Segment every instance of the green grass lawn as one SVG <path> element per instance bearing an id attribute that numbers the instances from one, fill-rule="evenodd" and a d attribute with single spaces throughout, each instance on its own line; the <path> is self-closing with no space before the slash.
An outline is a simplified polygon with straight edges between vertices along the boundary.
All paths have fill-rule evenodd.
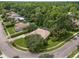
<path id="1" fill-rule="evenodd" d="M 27 47 L 26 42 L 24 38 L 21 38 L 14 41 L 14 43 L 18 45 L 26 48 Z M 61 42 L 63 41 L 58 41 L 52 42 L 54 41 L 50 40 L 49 39 L 47 48 L 52 47 L 60 43 Z"/>
<path id="2" fill-rule="evenodd" d="M 6 29 L 10 34 L 14 34 L 16 32 L 14 28 L 14 26 L 10 26 L 12 27 L 6 27 Z"/>
<path id="3" fill-rule="evenodd" d="M 56 40 L 52 38 L 51 37 L 48 41 L 48 45 L 47 48 L 49 48 L 55 46 L 60 43 L 66 40 L 68 39 L 66 38 L 68 38 L 74 34 L 76 32 L 69 32 L 71 33 L 67 35 L 63 38 L 65 39 Z"/>
<path id="4" fill-rule="evenodd" d="M 47 48 L 49 48 L 55 46 L 60 43 L 64 41 L 63 40 L 59 41 L 53 41 L 50 39 L 48 40 L 48 44 Z"/>
<path id="5" fill-rule="evenodd" d="M 16 40 L 13 42 L 19 46 L 24 47 L 26 48 L 27 47 L 26 42 L 27 41 L 23 38 L 21 38 Z"/>

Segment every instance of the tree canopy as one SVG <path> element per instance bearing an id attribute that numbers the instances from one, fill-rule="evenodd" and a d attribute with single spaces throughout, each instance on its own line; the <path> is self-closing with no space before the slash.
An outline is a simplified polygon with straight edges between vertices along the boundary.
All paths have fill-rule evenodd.
<path id="1" fill-rule="evenodd" d="M 74 20 L 77 19 L 78 21 L 79 17 L 79 2 L 0 2 L 0 14 L 4 14 L 4 16 L 6 12 L 13 11 L 19 14 L 24 17 L 25 17 L 25 20 L 30 22 L 33 23 L 39 27 L 45 27 L 49 29 L 50 29 L 51 32 L 55 34 L 50 34 L 54 37 L 60 38 L 64 36 L 62 35 L 65 35 L 68 31 L 75 30 L 77 26 L 75 26 L 74 22 L 71 20 L 74 19 Z M 70 17 L 72 16 L 68 15 L 69 11 L 70 12 L 75 16 Z"/>
<path id="2" fill-rule="evenodd" d="M 34 52 L 38 52 L 43 51 L 44 46 L 45 48 L 44 44 L 44 40 L 40 35 L 34 34 L 36 35 L 32 35 L 26 36 L 26 39 L 27 43 L 26 43 L 29 50 L 29 51 Z"/>

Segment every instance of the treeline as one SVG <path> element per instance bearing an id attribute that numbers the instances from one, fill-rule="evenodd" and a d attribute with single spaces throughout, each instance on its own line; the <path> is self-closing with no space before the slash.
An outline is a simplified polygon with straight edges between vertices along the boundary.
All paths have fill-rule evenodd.
<path id="1" fill-rule="evenodd" d="M 0 2 L 0 13 L 5 15 L 6 12 L 10 11 L 14 11 L 21 15 L 21 16 L 25 17 L 25 20 L 36 24 L 38 27 L 43 27 L 48 28 L 51 32 L 51 36 L 56 39 L 62 38 L 66 35 L 67 35 L 69 31 L 72 31 L 77 30 L 75 29 L 79 27 L 77 26 L 76 26 L 74 22 L 71 20 L 74 19 L 74 20 L 77 19 L 78 21 L 79 15 L 79 10 L 78 12 L 79 8 L 79 3 L 77 2 Z M 70 13 L 70 14 L 67 13 L 71 12 Z"/>

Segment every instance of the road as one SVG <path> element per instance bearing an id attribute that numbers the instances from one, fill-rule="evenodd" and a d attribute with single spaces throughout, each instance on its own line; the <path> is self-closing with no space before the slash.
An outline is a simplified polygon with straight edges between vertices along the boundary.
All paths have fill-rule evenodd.
<path id="1" fill-rule="evenodd" d="M 11 58 L 15 56 L 19 56 L 21 58 L 27 57 L 28 58 L 32 58 L 37 57 L 38 54 L 34 54 L 28 51 L 24 51 L 26 52 L 18 50 L 17 50 L 10 45 L 7 40 L 8 40 L 6 37 L 6 35 L 1 22 L 0 23 L 0 34 L 1 32 L 0 37 L 0 48 L 3 53 L 8 57 Z"/>
<path id="2" fill-rule="evenodd" d="M 1 22 L 0 23 L 0 48 L 5 55 L 10 58 L 14 57 L 15 56 L 19 56 L 21 58 L 36 58 L 40 55 L 39 54 L 35 54 L 28 51 L 24 51 L 26 52 L 18 50 L 12 47 L 10 43 L 9 45 L 8 38 L 7 40 L 6 35 Z M 76 49 L 78 48 L 76 46 L 79 42 L 79 37 L 77 37 L 77 40 L 72 40 L 67 42 L 66 44 L 61 47 L 57 49 L 53 52 L 53 51 L 48 52 L 48 53 L 53 54 L 55 58 L 62 58 L 67 57 L 70 53 Z"/>
<path id="3" fill-rule="evenodd" d="M 54 51 L 47 52 L 50 54 L 54 55 L 54 58 L 67 58 L 68 55 L 76 49 L 77 49 L 77 45 L 79 44 L 79 38 L 78 36 L 76 40 L 71 40 L 66 43 L 66 44 L 61 47 L 57 49 L 53 52 Z"/>

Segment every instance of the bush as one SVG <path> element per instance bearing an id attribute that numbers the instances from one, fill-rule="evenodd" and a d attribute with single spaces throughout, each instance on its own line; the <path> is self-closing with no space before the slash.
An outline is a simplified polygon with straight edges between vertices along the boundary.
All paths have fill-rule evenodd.
<path id="1" fill-rule="evenodd" d="M 4 26 L 9 27 L 14 26 L 14 23 L 8 22 L 3 22 L 3 24 Z"/>
<path id="2" fill-rule="evenodd" d="M 22 34 L 24 34 L 30 31 L 28 30 L 24 30 L 24 31 L 13 33 L 15 34 L 11 34 L 11 36 L 12 38 L 18 36 Z"/>

